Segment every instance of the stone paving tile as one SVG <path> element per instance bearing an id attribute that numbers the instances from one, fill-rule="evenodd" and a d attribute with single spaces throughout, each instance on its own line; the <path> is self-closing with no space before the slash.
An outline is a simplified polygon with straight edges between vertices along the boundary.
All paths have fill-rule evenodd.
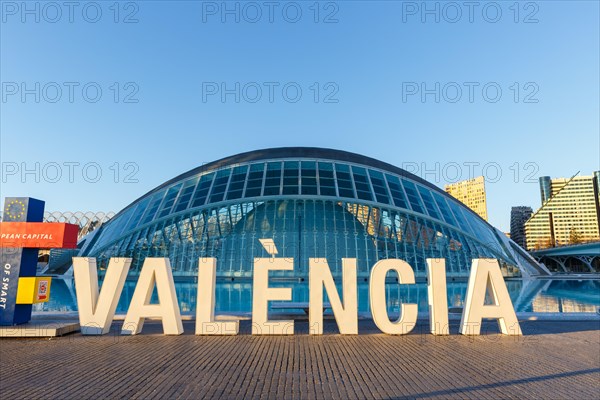
<path id="1" fill-rule="evenodd" d="M 250 336 L 250 321 L 242 321 L 239 337 L 194 337 L 194 322 L 184 322 L 185 332 L 183 336 L 162 336 L 160 323 L 147 322 L 142 334 L 134 337 L 117 335 L 120 324 L 115 323 L 111 334 L 101 337 L 86 337 L 76 334 L 54 339 L 1 339 L 0 344 L 0 399 L 151 398 L 214 399 L 247 398 L 265 399 L 300 398 L 305 399 L 428 398 L 492 399 L 505 398 L 600 399 L 600 321 L 529 321 L 521 323 L 525 336 L 517 338 L 498 335 L 496 324 L 486 323 L 482 331 L 487 334 L 476 337 L 460 336 L 456 325 L 451 326 L 452 336 L 438 337 L 427 334 L 427 325 L 420 322 L 411 334 L 403 336 L 389 336 L 380 333 L 371 321 L 359 321 L 359 336 L 340 336 L 334 321 L 325 321 L 324 336 L 308 336 L 307 321 L 296 321 L 296 335 L 284 337 Z"/>

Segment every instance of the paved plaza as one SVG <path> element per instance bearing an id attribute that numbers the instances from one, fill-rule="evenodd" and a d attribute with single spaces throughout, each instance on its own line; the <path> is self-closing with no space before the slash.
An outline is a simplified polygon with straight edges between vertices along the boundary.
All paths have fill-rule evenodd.
<path id="1" fill-rule="evenodd" d="M 51 339 L 1 339 L 0 344 L 0 391 L 2 399 L 79 398 L 303 398 L 312 399 L 417 398 L 465 398 L 482 399 L 517 398 L 600 399 L 600 321 L 522 321 L 523 337 L 499 336 L 495 323 L 485 324 L 480 337 L 458 336 L 458 327 L 452 324 L 450 337 L 438 337 L 427 334 L 427 325 L 421 322 L 410 335 L 402 336 L 385 336 L 368 320 L 360 320 L 358 336 L 338 336 L 335 321 L 327 320 L 325 326 L 325 335 L 318 337 L 307 335 L 307 321 L 296 321 L 296 336 L 280 337 L 250 336 L 250 321 L 241 321 L 239 337 L 195 337 L 193 321 L 184 322 L 185 333 L 181 336 L 162 336 L 160 323 L 147 322 L 142 334 L 135 336 L 108 335 L 101 337 L 84 337 L 78 333 Z M 115 322 L 113 329 L 117 332 L 121 325 Z"/>

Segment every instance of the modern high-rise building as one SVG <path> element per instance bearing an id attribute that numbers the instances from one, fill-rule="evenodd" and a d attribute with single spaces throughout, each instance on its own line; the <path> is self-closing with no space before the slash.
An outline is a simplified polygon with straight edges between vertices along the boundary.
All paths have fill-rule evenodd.
<path id="1" fill-rule="evenodd" d="M 569 179 L 565 178 L 552 179 L 546 176 L 540 178 L 540 188 L 542 205 L 525 224 L 525 228 L 527 248 L 529 250 L 600 240 L 600 199 L 599 195 L 600 177 L 600 171 L 596 171 L 590 176 L 575 176 Z"/>
<path id="2" fill-rule="evenodd" d="M 533 213 L 532 208 L 527 206 L 516 206 L 511 208 L 510 231 L 510 238 L 516 243 L 522 247 L 526 249 L 526 243 L 525 224 L 529 219 Z"/>
<path id="3" fill-rule="evenodd" d="M 485 220 L 487 221 L 488 217 L 487 212 L 487 205 L 485 187 L 485 181 L 483 175 L 475 178 L 450 184 L 445 186 L 445 191 L 452 196 L 460 201 L 476 213 Z"/>

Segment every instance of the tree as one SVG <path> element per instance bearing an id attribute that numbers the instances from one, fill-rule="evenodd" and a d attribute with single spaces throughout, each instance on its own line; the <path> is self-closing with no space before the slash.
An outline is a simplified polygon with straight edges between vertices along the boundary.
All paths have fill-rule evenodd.
<path id="1" fill-rule="evenodd" d="M 580 233 L 575 228 L 571 228 L 570 230 L 569 237 L 569 244 L 578 244 L 583 242 L 583 239 Z"/>
<path id="2" fill-rule="evenodd" d="M 542 238 L 538 239 L 535 245 L 535 250 L 539 250 L 553 247 L 552 244 L 552 239 L 548 237 L 549 238 Z"/>

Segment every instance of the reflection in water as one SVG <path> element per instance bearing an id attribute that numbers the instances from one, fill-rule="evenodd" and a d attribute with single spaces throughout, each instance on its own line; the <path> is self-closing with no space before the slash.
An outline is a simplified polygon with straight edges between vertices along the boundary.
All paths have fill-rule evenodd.
<path id="1" fill-rule="evenodd" d="M 595 312 L 600 304 L 600 281 L 595 280 L 585 281 L 578 281 L 563 280 L 559 281 L 549 281 L 543 291 L 540 292 L 531 303 L 531 310 L 526 310 L 536 312 Z"/>
<path id="2" fill-rule="evenodd" d="M 513 303 L 517 312 L 595 312 L 600 305 L 600 281 L 596 280 L 577 281 L 573 280 L 511 280 L 506 282 Z M 234 313 L 250 312 L 252 303 L 252 283 L 242 283 L 218 282 L 216 288 L 216 311 Z M 388 312 L 399 312 L 401 303 L 416 303 L 420 312 L 428 312 L 427 287 L 425 283 L 411 285 L 385 284 Z M 34 311 L 64 312 L 77 310 L 73 279 L 52 278 L 50 302 L 34 305 Z M 197 284 L 192 282 L 175 282 L 181 313 L 194 313 L 197 296 Z M 272 282 L 270 287 L 292 287 L 292 302 L 309 302 L 308 282 Z M 467 283 L 459 283 L 449 282 L 448 287 L 448 307 L 463 307 Z M 126 313 L 135 288 L 136 281 L 126 281 L 116 312 L 122 314 Z M 369 287 L 367 283 L 358 283 L 358 296 L 359 312 L 366 312 L 370 310 L 368 297 Z M 152 302 L 158 302 L 156 290 L 152 298 Z"/>

